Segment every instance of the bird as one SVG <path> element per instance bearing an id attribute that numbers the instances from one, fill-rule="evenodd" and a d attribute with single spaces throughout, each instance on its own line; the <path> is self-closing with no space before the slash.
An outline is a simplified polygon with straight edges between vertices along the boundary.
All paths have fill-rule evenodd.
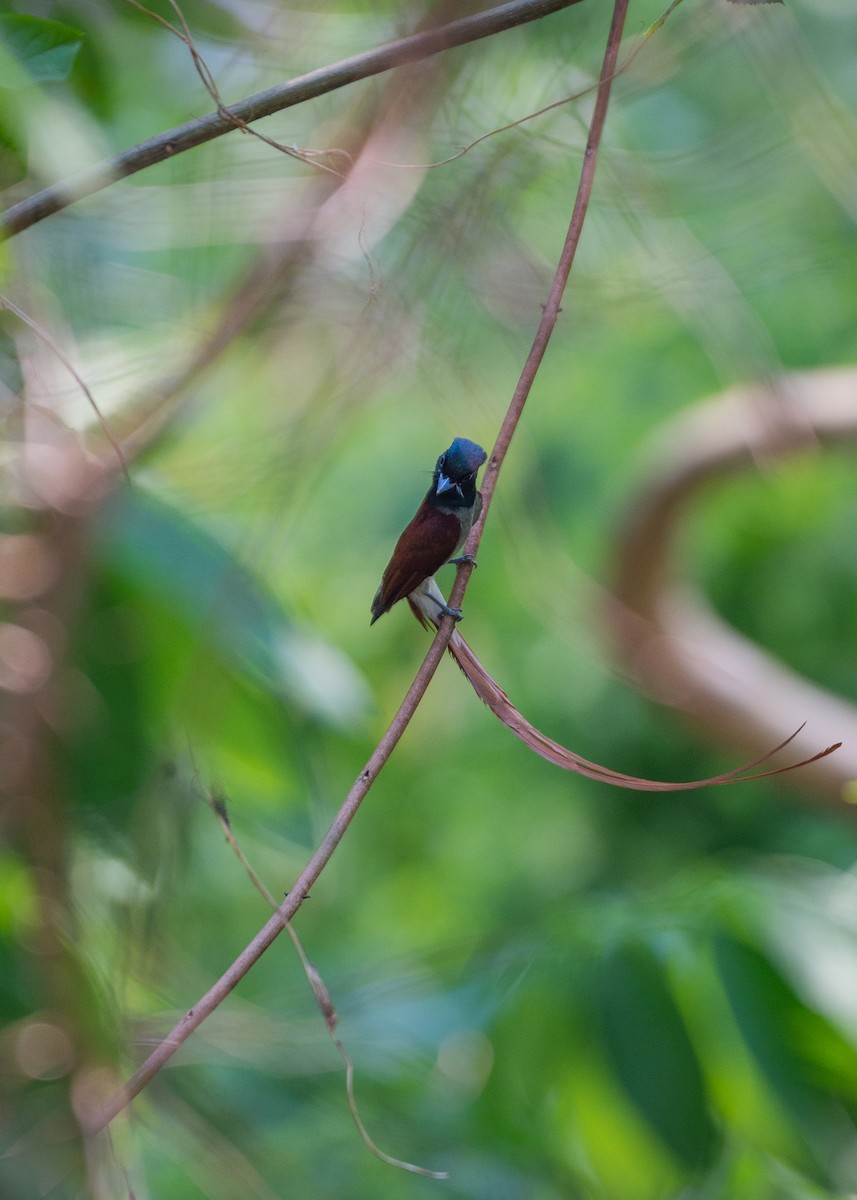
<path id="1" fill-rule="evenodd" d="M 461 619 L 461 612 L 447 605 L 434 579 L 435 573 L 448 562 L 475 561 L 469 556 L 453 557 L 466 540 L 472 526 L 482 512 L 482 497 L 476 486 L 476 475 L 488 456 L 479 444 L 458 436 L 437 460 L 430 487 L 415 515 L 399 538 L 371 605 L 371 624 L 405 597 L 418 619 L 426 625 L 426 617 L 436 625 L 441 615 L 451 615 L 456 621 Z"/>
<path id="2" fill-rule="evenodd" d="M 404 597 L 422 624 L 439 626 L 444 615 L 460 621 L 461 611 L 448 607 L 433 576 L 446 562 L 474 561 L 471 556 L 452 557 L 463 544 L 482 511 L 482 497 L 476 488 L 476 475 L 487 456 L 481 446 L 464 438 L 456 438 L 450 447 L 437 460 L 431 486 L 415 515 L 400 537 L 371 605 L 372 624 Z M 789 772 L 823 758 L 840 747 L 838 742 L 806 759 L 777 769 L 753 771 L 795 738 L 796 733 L 754 761 L 712 777 L 685 782 L 656 781 L 616 771 L 585 758 L 547 736 L 527 720 L 492 677 L 457 629 L 452 630 L 447 648 L 481 700 L 510 731 L 539 756 L 561 768 L 610 785 L 636 790 L 672 792 L 737 782 Z"/>

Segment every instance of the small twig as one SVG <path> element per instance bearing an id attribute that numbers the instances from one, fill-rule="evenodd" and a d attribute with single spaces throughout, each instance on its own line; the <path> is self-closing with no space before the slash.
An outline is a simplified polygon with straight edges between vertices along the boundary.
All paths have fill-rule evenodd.
<path id="1" fill-rule="evenodd" d="M 452 631 L 453 623 L 450 617 L 436 636 L 416 676 L 392 721 L 347 795 L 326 834 L 277 911 L 207 993 L 188 1011 L 121 1090 L 108 1101 L 93 1124 L 92 1133 L 104 1127 L 146 1086 L 196 1028 L 214 1011 L 274 941 L 298 910 L 340 842 L 364 798 L 409 724 L 442 658 Z"/>
<path id="2" fill-rule="evenodd" d="M 280 152 L 326 172 L 342 177 L 341 173 L 317 160 L 323 152 L 305 151 L 284 144 L 254 129 L 224 103 L 212 72 L 197 46 L 183 12 L 176 0 L 168 0 L 181 22 L 181 29 L 137 0 L 125 0 L 133 7 L 159 23 L 186 45 L 200 80 L 216 106 L 217 112 L 242 132 L 252 136 Z"/>
<path id="3" fill-rule="evenodd" d="M 498 135 L 514 129 L 550 112 L 584 98 L 596 91 L 604 81 L 599 80 L 575 93 L 555 101 L 510 122 L 485 132 L 455 153 L 440 160 L 428 163 L 398 163 L 374 159 L 377 165 L 395 169 L 410 170 L 433 170 L 450 164 L 462 158 L 484 142 Z M 611 82 L 628 70 L 651 38 L 665 23 L 674 10 L 681 4 L 684 0 L 672 0 L 671 4 L 661 15 L 644 33 L 636 45 L 631 49 L 623 62 L 619 64 L 611 78 Z M 135 4 L 137 0 L 129 0 Z"/>
<path id="4" fill-rule="evenodd" d="M 91 391 L 68 357 L 51 335 L 38 323 L 8 298 L 0 296 L 0 307 L 12 313 L 32 330 L 40 340 L 44 342 L 71 374 L 83 392 L 116 456 L 127 482 L 131 483 L 127 461 L 121 447 L 112 432 Z"/>
<path id="5" fill-rule="evenodd" d="M 344 800 L 329 829 L 278 910 L 208 992 L 183 1017 L 126 1084 L 105 1104 L 93 1128 L 104 1128 L 143 1089 L 202 1022 L 218 1007 L 294 916 L 334 852 L 368 792 L 410 722 L 444 654 L 455 627 L 452 617 L 442 617 L 441 625 L 398 711 Z M 484 504 L 482 517 L 467 541 L 466 553 L 475 556 L 500 469 L 537 374 L 559 314 L 562 297 L 570 272 L 592 190 L 596 163 L 629 0 L 614 0 L 613 15 L 600 77 L 601 81 L 593 114 L 570 223 L 554 279 L 532 345 L 490 457 L 482 486 Z M 468 560 L 460 565 L 449 601 L 451 607 L 459 608 L 474 567 Z"/>
<path id="6" fill-rule="evenodd" d="M 441 1180 L 449 1178 L 449 1172 L 431 1170 L 390 1155 L 380 1149 L 371 1137 L 360 1115 L 354 1090 L 354 1063 L 338 1033 L 338 1015 L 328 988 L 314 964 L 310 960 L 292 923 L 284 918 L 280 919 L 293 944 L 324 1020 L 330 1038 L 345 1066 L 346 1095 L 351 1115 L 362 1141 L 371 1153 L 386 1164 L 424 1177 Z M 262 881 L 244 854 L 231 826 L 224 798 L 217 792 L 200 787 L 200 791 L 216 816 L 226 839 L 256 889 L 274 911 L 278 911 L 278 903 Z"/>
<path id="7" fill-rule="evenodd" d="M 252 323 L 273 306 L 285 305 L 298 280 L 324 252 L 324 237 L 318 233 L 333 208 L 347 201 L 351 169 L 368 158 L 367 149 L 381 126 L 377 115 L 387 113 L 382 119 L 385 125 L 390 114 L 401 112 L 402 88 L 407 92 L 410 118 L 419 122 L 427 112 L 425 85 L 443 66 L 439 58 L 427 63 L 418 95 L 403 80 L 389 75 L 356 125 L 351 121 L 348 134 L 349 150 L 329 151 L 341 157 L 336 173 L 319 176 L 301 206 L 302 211 L 288 219 L 288 236 L 274 238 L 230 287 L 215 323 L 197 340 L 183 364 L 147 386 L 144 393 L 124 408 L 122 447 L 131 461 L 148 451 L 164 433 L 179 408 L 179 401 L 197 380 Z M 351 352 L 346 351 L 350 373 L 355 379 L 364 375 L 369 361 L 359 333 L 354 334 Z M 363 248 L 369 277 L 368 304 L 375 300 L 380 286 L 368 243 Z M 370 370 L 376 373 L 382 367 L 372 358 Z M 358 246 L 366 241 L 361 232 L 357 233 Z M 331 362 L 326 373 L 335 372 L 335 364 Z M 354 182 L 358 192 L 362 186 L 357 178 Z"/>
<path id="8" fill-rule="evenodd" d="M 0 218 L 0 238 L 8 238 L 72 204 L 146 168 L 235 130 L 237 120 L 249 123 L 356 82 L 536 20 L 581 2 L 581 0 L 512 0 L 502 5 L 399 40 L 329 65 L 231 104 L 228 117 L 218 111 L 161 133 L 11 207 Z"/>

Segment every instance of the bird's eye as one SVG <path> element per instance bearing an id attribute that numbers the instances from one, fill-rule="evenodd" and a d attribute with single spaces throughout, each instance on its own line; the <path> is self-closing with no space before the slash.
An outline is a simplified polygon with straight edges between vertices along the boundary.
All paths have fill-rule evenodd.
<path id="1" fill-rule="evenodd" d="M 445 461 L 445 454 L 442 454 L 439 458 L 437 464 L 438 468 L 443 468 Z"/>

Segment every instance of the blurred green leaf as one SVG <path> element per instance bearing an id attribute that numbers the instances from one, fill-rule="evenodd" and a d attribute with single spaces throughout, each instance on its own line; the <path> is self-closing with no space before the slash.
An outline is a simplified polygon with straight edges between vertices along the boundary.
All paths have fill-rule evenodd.
<path id="1" fill-rule="evenodd" d="M 81 32 L 59 21 L 19 13 L 1 13 L 0 18 L 0 37 L 5 43 L 12 56 L 24 67 L 32 80 L 42 82 L 62 80 L 68 76 L 82 40 Z M 0 86 L 11 86 L 8 82 Z"/>
<path id="2" fill-rule="evenodd" d="M 7 112 L 0 102 L 0 188 L 4 189 L 21 180 L 26 174 L 26 132 L 11 112 Z"/>
<path id="3" fill-rule="evenodd" d="M 821 1015 L 805 1006 L 772 963 L 758 949 L 729 934 L 720 933 L 714 942 L 718 969 L 739 1029 L 768 1085 L 799 1128 L 808 1154 L 800 1165 L 812 1170 L 818 1180 L 828 1184 L 836 1181 L 836 1165 L 844 1161 L 844 1155 L 857 1153 L 857 1129 L 846 1111 L 853 1106 L 857 1084 L 857 1053 Z M 839 1063 L 838 1077 L 832 1077 L 831 1064 Z"/>
<path id="4" fill-rule="evenodd" d="M 596 984 L 596 998 L 605 1045 L 625 1090 L 673 1153 L 688 1168 L 698 1168 L 709 1162 L 720 1141 L 710 1113 L 701 1069 L 684 1022 L 669 987 L 661 963 L 643 942 L 625 942 L 606 953 L 600 964 Z"/>
<path id="5" fill-rule="evenodd" d="M 78 810 L 124 831 L 133 809 L 133 804 L 152 764 L 154 751 L 150 741 L 144 697 L 144 667 L 135 620 L 122 594 L 111 580 L 101 576 L 93 588 L 84 620 L 80 623 L 73 647 L 76 674 L 75 720 L 69 723 L 62 739 L 64 772 Z"/>
<path id="6" fill-rule="evenodd" d="M 79 27 L 81 39 L 79 50 L 70 73 L 70 85 L 92 114 L 101 121 L 110 121 L 115 115 L 115 102 L 118 83 L 112 69 L 111 53 L 112 47 L 107 31 L 108 26 L 97 8 L 89 12 L 81 5 L 58 3 L 53 11 L 54 19 Z M 136 11 L 126 6 L 128 12 Z"/>
<path id="7" fill-rule="evenodd" d="M 317 719 L 341 728 L 353 728 L 367 713 L 369 689 L 348 656 L 310 632 L 296 627 L 257 579 L 216 539 L 173 507 L 136 487 L 119 497 L 101 522 L 101 545 L 114 567 L 130 577 L 138 588 L 156 597 L 180 614 L 193 636 L 213 646 L 226 662 L 246 673 L 268 692 L 294 704 Z"/>

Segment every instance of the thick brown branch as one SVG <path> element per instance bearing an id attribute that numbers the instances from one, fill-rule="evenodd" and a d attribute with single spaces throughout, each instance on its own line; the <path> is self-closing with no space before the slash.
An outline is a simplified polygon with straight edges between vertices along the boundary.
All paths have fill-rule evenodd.
<path id="1" fill-rule="evenodd" d="M 228 110 L 218 111 L 163 132 L 55 186 L 49 187 L 11 207 L 0 219 L 0 239 L 10 237 L 74 203 L 148 167 L 235 130 L 244 125 L 358 81 L 541 18 L 580 2 L 582 0 L 512 0 L 505 4 L 428 31 L 418 33 L 318 69 L 229 105 Z"/>

